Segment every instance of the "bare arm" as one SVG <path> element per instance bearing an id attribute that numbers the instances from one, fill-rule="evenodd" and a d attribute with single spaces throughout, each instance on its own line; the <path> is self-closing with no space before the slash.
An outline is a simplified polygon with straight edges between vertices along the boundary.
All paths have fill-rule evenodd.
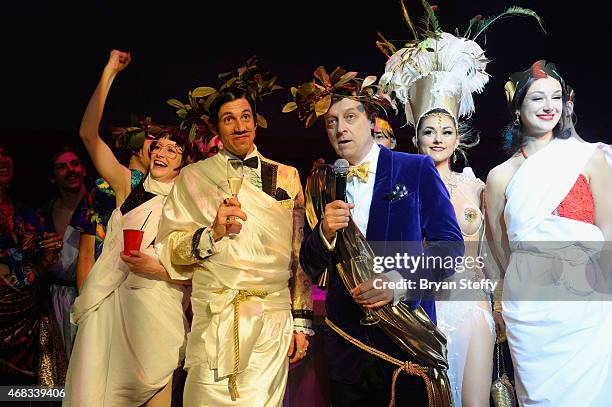
<path id="1" fill-rule="evenodd" d="M 499 173 L 499 169 L 494 169 L 489 174 L 487 178 L 486 187 L 482 197 L 485 216 L 485 228 L 486 235 L 484 243 L 488 251 L 491 255 L 486 257 L 486 264 L 488 275 L 497 274 L 495 277 L 498 283 L 493 293 L 493 313 L 496 329 L 496 335 L 498 342 L 502 342 L 506 340 L 505 324 L 501 314 L 502 308 L 501 302 L 503 290 L 503 279 L 505 270 L 509 262 L 510 252 L 505 222 L 503 214 L 506 202 L 505 191 L 508 181 L 504 175 Z"/>
<path id="2" fill-rule="evenodd" d="M 76 278 L 77 290 L 81 287 L 91 270 L 95 262 L 94 256 L 95 248 L 95 236 L 81 232 L 80 236 L 79 247 L 79 251 L 76 268 Z"/>
<path id="3" fill-rule="evenodd" d="M 597 150 L 586 166 L 585 171 L 589 177 L 590 185 L 594 200 L 595 211 L 594 218 L 594 222 L 602 231 L 606 241 L 612 241 L 612 191 L 610 187 L 612 184 L 612 170 L 607 163 L 603 152 Z"/>
<path id="4" fill-rule="evenodd" d="M 79 132 L 81 138 L 90 156 L 97 171 L 110 185 L 116 194 L 118 204 L 124 200 L 130 190 L 130 171 L 118 161 L 110 148 L 100 137 L 98 131 L 106 100 L 113 81 L 118 73 L 127 67 L 130 61 L 130 54 L 114 50 L 112 50 L 108 62 L 104 69 L 98 84 L 88 104 L 82 119 Z"/>
<path id="5" fill-rule="evenodd" d="M 602 230 L 606 243 L 600 255 L 600 266 L 608 285 L 611 280 L 612 266 L 612 249 L 609 242 L 612 242 L 612 191 L 610 187 L 612 184 L 612 168 L 610 168 L 602 151 L 597 150 L 587 164 L 585 171 L 589 179 L 589 183 L 594 200 L 595 213 L 594 214 L 594 223 Z"/>
<path id="6" fill-rule="evenodd" d="M 187 285 L 191 285 L 191 280 L 175 280 L 171 278 L 162 264 L 156 259 L 140 251 L 132 250 L 130 256 L 126 256 L 123 252 L 120 254 L 121 258 L 128 266 L 131 272 L 148 276 L 156 279 L 178 284 Z"/>
<path id="7" fill-rule="evenodd" d="M 510 252 L 505 222 L 503 214 L 506 202 L 505 191 L 507 184 L 506 175 L 498 168 L 491 170 L 487 178 L 485 194 L 485 218 L 487 230 L 487 238 L 496 261 L 501 270 L 505 270 L 509 262 Z"/>
<path id="8" fill-rule="evenodd" d="M 501 267 L 495 255 L 493 254 L 494 248 L 491 247 L 494 243 L 493 239 L 490 234 L 488 228 L 486 197 L 487 191 L 484 185 L 480 188 L 479 195 L 479 202 L 481 211 L 484 217 L 483 222 L 484 222 L 484 226 L 481 232 L 478 250 L 478 254 L 483 260 L 484 264 L 483 271 L 485 278 L 497 281 L 502 281 L 503 272 L 500 267 Z"/>

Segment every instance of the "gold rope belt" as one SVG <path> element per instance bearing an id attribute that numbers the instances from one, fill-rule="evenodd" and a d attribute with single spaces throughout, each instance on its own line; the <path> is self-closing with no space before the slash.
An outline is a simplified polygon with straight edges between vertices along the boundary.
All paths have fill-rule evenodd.
<path id="1" fill-rule="evenodd" d="M 326 317 L 325 320 L 326 324 L 342 337 L 352 344 L 369 353 L 399 367 L 394 372 L 392 377 L 391 396 L 389 407 L 395 407 L 395 394 L 396 382 L 399 374 L 403 371 L 410 375 L 422 377 L 426 386 L 429 406 L 434 407 L 433 392 L 433 386 L 428 374 L 428 369 L 417 364 L 408 361 L 404 362 L 389 355 L 377 349 L 371 347 L 346 333 Z"/>
<path id="2" fill-rule="evenodd" d="M 263 290 L 239 290 L 232 301 L 234 321 L 233 322 L 233 342 L 234 360 L 232 372 L 229 376 L 229 390 L 232 401 L 236 401 L 239 396 L 236 380 L 240 364 L 239 335 L 239 309 L 240 303 L 248 299 L 248 297 L 255 296 L 262 298 L 266 297 L 269 294 Z"/>

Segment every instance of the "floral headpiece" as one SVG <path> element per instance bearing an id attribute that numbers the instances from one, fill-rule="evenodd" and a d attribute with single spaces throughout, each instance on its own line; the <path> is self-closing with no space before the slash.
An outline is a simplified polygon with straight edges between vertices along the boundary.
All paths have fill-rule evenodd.
<path id="1" fill-rule="evenodd" d="M 358 72 L 350 72 L 338 67 L 329 75 L 324 67 L 320 66 L 314 72 L 314 79 L 297 87 L 292 87 L 290 91 L 295 101 L 287 102 L 282 111 L 286 113 L 297 110 L 299 120 L 303 122 L 306 128 L 310 128 L 319 117 L 325 115 L 331 106 L 334 97 L 349 98 L 363 103 L 372 105 L 384 112 L 390 109 L 397 110 L 394 101 L 387 95 L 383 93 L 381 87 L 375 84 L 377 76 L 368 76 L 364 79 L 358 78 Z"/>
<path id="2" fill-rule="evenodd" d="M 506 94 L 506 98 L 509 105 L 513 102 L 516 92 L 526 86 L 530 78 L 538 79 L 552 77 L 557 80 L 562 84 L 564 83 L 556 68 L 555 64 L 544 60 L 540 60 L 533 63 L 531 67 L 526 70 L 513 73 L 509 78 L 504 87 Z"/>
<path id="3" fill-rule="evenodd" d="M 419 34 L 411 20 L 404 2 L 400 1 L 404 18 L 415 38 L 398 51 L 392 44 L 379 34 L 382 41 L 377 42 L 377 46 L 387 56 L 391 55 L 386 65 L 386 71 L 380 81 L 386 91 L 392 92 L 404 104 L 407 121 L 417 127 L 421 118 L 432 110 L 441 109 L 449 113 L 457 122 L 460 117 L 469 117 L 474 111 L 473 92 L 480 93 L 490 78 L 485 69 L 488 62 L 483 50 L 475 41 L 489 26 L 499 19 L 514 15 L 518 15 L 534 17 L 541 24 L 539 16 L 531 10 L 518 7 L 512 7 L 496 17 L 483 18 L 479 15 L 471 19 L 468 27 L 462 37 L 458 31 L 453 35 L 442 31 L 435 13 L 438 8 L 422 0 L 425 11 L 423 26 Z"/>
<path id="4" fill-rule="evenodd" d="M 184 103 L 177 99 L 168 99 L 167 104 L 177 109 L 176 113 L 181 120 L 179 131 L 189 131 L 190 140 L 200 139 L 209 140 L 214 136 L 209 120 L 209 109 L 215 98 L 226 91 L 239 90 L 247 92 L 255 102 L 261 102 L 263 98 L 274 91 L 283 88 L 275 84 L 277 76 L 268 77 L 268 73 L 262 74 L 257 71 L 257 57 L 253 56 L 234 72 L 226 72 L 218 75 L 219 79 L 228 78 L 218 89 L 207 86 L 200 86 L 188 92 L 188 102 Z M 267 128 L 267 121 L 258 112 L 257 117 L 258 127 Z"/>

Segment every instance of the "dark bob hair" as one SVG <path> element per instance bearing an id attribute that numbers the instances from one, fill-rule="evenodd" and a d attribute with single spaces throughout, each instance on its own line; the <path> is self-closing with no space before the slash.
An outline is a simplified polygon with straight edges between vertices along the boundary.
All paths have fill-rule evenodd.
<path id="1" fill-rule="evenodd" d="M 182 149 L 181 163 L 181 167 L 198 161 L 204 158 L 197 147 L 190 141 L 188 133 L 184 132 L 173 127 L 171 128 L 165 128 L 163 131 L 156 135 L 156 139 L 151 143 L 151 147 L 149 147 L 149 154 L 152 150 L 152 147 L 161 139 L 167 139 L 175 142 L 177 146 Z"/>

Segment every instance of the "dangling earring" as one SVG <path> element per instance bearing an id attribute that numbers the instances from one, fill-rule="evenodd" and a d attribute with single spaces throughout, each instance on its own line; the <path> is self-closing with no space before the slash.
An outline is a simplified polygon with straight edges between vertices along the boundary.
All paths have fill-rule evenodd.
<path id="1" fill-rule="evenodd" d="M 456 163 L 457 159 L 456 151 L 454 151 L 453 154 L 452 162 L 455 163 Z"/>
<path id="2" fill-rule="evenodd" d="M 517 110 L 516 115 L 516 117 L 514 122 L 513 123 L 514 127 L 520 127 L 520 114 Z"/>

